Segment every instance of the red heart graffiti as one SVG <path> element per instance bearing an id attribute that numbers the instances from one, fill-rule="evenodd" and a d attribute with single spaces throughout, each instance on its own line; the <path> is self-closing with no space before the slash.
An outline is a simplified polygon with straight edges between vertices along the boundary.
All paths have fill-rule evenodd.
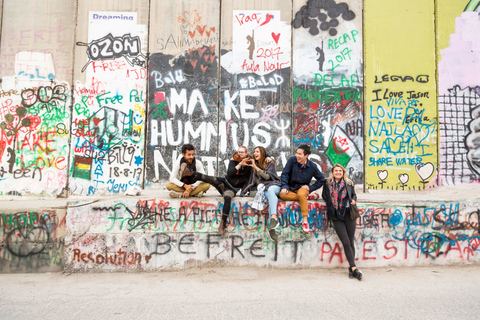
<path id="1" fill-rule="evenodd" d="M 196 67 L 196 63 L 197 65 L 198 60 L 192 60 L 194 59 L 190 60 L 191 64 L 195 70 Z"/>
<path id="2" fill-rule="evenodd" d="M 202 37 L 203 35 L 203 34 L 206 28 L 206 25 L 202 26 L 204 27 L 202 29 L 198 24 L 196 28 L 201 35 Z"/>
<path id="3" fill-rule="evenodd" d="M 147 262 L 147 265 L 152 257 L 152 255 L 146 255 L 145 258 L 146 264 Z"/>
<path id="4" fill-rule="evenodd" d="M 189 32 L 189 35 L 192 39 L 195 35 L 196 31 L 193 31 L 193 34 L 190 30 Z"/>
<path id="5" fill-rule="evenodd" d="M 276 34 L 273 32 L 271 33 L 272 37 L 277 45 L 278 45 L 278 41 L 280 36 L 280 33 Z"/>
<path id="6" fill-rule="evenodd" d="M 212 32 L 215 33 L 215 29 L 216 31 L 215 27 L 211 27 L 210 30 L 205 30 L 206 33 L 209 38 Z"/>
<path id="7" fill-rule="evenodd" d="M 97 125 L 98 127 L 99 122 L 100 124 L 101 119 L 95 117 L 94 119 L 93 117 L 93 121 L 96 127 Z"/>
<path id="8" fill-rule="evenodd" d="M 205 47 L 203 48 L 199 48 L 198 51 L 200 58 L 202 57 L 207 48 Z"/>

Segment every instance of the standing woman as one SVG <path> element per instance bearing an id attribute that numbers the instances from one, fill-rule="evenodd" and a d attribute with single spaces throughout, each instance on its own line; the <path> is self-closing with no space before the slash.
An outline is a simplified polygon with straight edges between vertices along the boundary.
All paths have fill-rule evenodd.
<path id="1" fill-rule="evenodd" d="M 280 191 L 281 182 L 275 171 L 275 163 L 273 160 L 268 163 L 266 161 L 267 156 L 265 147 L 258 146 L 254 150 L 253 156 L 254 160 L 251 162 L 251 166 L 255 175 L 255 181 L 258 186 L 263 185 L 262 190 L 264 190 L 264 196 L 268 202 L 269 208 L 269 226 L 268 228 L 270 237 L 276 244 L 278 239 L 275 228 L 279 225 L 277 219 L 277 215 L 278 195 Z M 256 195 L 260 195 L 261 190 L 259 189 Z"/>
<path id="2" fill-rule="evenodd" d="M 359 214 L 350 209 L 356 204 L 356 195 L 354 185 L 352 180 L 348 178 L 345 168 L 341 164 L 336 164 L 332 167 L 330 176 L 326 180 L 323 187 L 322 198 L 326 201 L 328 218 L 333 224 L 335 230 L 343 245 L 346 257 L 349 263 L 349 277 L 361 280 L 363 276 L 362 272 L 358 270 L 355 264 L 355 248 L 354 241 L 356 225 L 356 220 Z"/>

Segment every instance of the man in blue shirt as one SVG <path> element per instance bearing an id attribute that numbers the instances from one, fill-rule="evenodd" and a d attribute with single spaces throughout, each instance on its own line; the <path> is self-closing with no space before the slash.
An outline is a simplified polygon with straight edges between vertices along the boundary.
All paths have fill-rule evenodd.
<path id="1" fill-rule="evenodd" d="M 280 198 L 284 200 L 293 201 L 299 201 L 301 212 L 303 218 L 302 223 L 303 233 L 309 233 L 310 231 L 308 221 L 308 203 L 307 198 L 310 193 L 320 188 L 323 184 L 325 180 L 324 175 L 321 173 L 316 164 L 307 159 L 311 153 L 309 145 L 300 145 L 296 151 L 296 155 L 290 158 L 284 168 L 281 175 L 281 185 Z M 317 180 L 314 184 L 310 185 L 310 183 L 313 177 Z"/>

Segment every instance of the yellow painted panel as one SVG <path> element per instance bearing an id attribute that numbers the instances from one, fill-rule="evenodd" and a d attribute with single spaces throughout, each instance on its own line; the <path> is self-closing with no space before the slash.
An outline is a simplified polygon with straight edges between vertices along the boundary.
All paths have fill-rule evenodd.
<path id="1" fill-rule="evenodd" d="M 435 68 L 436 70 L 435 43 L 434 0 L 404 0 L 400 1 L 370 0 L 365 2 L 365 121 L 366 148 L 365 152 L 366 184 L 367 189 L 412 190 L 424 189 L 435 184 L 437 169 L 437 118 Z"/>

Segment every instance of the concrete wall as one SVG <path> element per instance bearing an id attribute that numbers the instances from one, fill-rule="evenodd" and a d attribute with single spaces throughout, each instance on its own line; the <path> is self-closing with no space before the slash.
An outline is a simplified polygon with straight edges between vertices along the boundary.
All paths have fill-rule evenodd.
<path id="1" fill-rule="evenodd" d="M 0 61 L 0 74 L 2 78 L 0 100 L 0 125 L 1 129 L 0 144 L 0 194 L 5 195 L 38 195 L 53 196 L 62 194 L 67 185 L 70 129 L 72 100 L 71 95 L 73 48 L 73 41 L 75 34 L 75 3 L 55 0 L 31 3 L 27 1 L 7 1 L 3 1 Z"/>
<path id="2" fill-rule="evenodd" d="M 438 77 L 439 137 L 440 180 L 442 184 L 456 185 L 477 182 L 480 172 L 480 147 L 479 138 L 480 128 L 479 124 L 480 108 L 480 79 L 478 75 L 480 71 L 479 63 L 480 57 L 480 41 L 477 35 L 477 31 L 480 26 L 478 15 L 480 8 L 478 1 L 470 1 L 464 12 L 452 4 L 438 7 L 439 21 L 449 21 L 449 25 L 440 25 L 439 30 L 440 39 L 449 38 L 448 45 L 443 42 L 439 49 Z M 448 27 L 448 31 L 444 30 Z"/>
<path id="3" fill-rule="evenodd" d="M 123 201 L 106 201 L 68 209 L 66 223 L 68 232 L 65 248 L 65 271 L 146 271 L 179 269 L 214 264 L 289 267 L 325 267 L 348 266 L 342 246 L 333 229 L 327 225 L 324 203 L 312 201 L 309 205 L 309 222 L 314 234 L 307 236 L 301 232 L 301 216 L 298 202 L 281 202 L 279 220 L 282 226 L 278 246 L 270 241 L 266 232 L 266 216 L 252 210 L 249 198 L 238 199 L 233 203 L 230 220 L 235 231 L 222 237 L 216 233 L 222 208 L 221 199 L 209 198 L 201 201 L 150 199 Z M 437 202 L 402 204 L 395 205 L 360 204 L 361 217 L 358 221 L 355 244 L 358 264 L 364 267 L 429 265 L 438 264 L 478 262 L 480 241 L 478 226 L 480 203 L 472 201 L 456 202 Z"/>
<path id="4" fill-rule="evenodd" d="M 478 1 L 404 0 L 393 3 L 378 0 L 258 1 L 149 1 L 145 0 L 103 1 L 49 0 L 38 2 L 5 0 L 1 1 L 0 68 L 0 195 L 57 197 L 113 195 L 161 186 L 168 178 L 173 160 L 179 157 L 181 144 L 193 142 L 209 174 L 223 174 L 231 154 L 240 145 L 266 147 L 281 169 L 298 144 L 308 143 L 314 148 L 311 157 L 325 173 L 336 162 L 344 164 L 357 186 L 373 190 L 421 190 L 439 185 L 471 184 L 480 182 L 479 131 L 480 100 L 478 31 L 480 22 Z M 245 199 L 237 201 L 232 214 L 239 215 L 236 233 L 222 239 L 215 234 L 221 202 L 212 200 L 186 202 L 158 199 L 109 202 L 65 209 L 6 210 L 2 213 L 1 272 L 58 270 L 64 266 L 71 270 L 113 270 L 177 268 L 220 261 L 231 264 L 324 266 L 344 264 L 338 240 L 323 221 L 323 203 L 311 203 L 311 225 L 318 229 L 313 237 L 306 239 L 298 231 L 298 205 L 281 203 L 285 226 L 280 244 L 276 247 L 265 238 L 265 218 L 253 213 Z M 358 226 L 357 255 L 366 266 L 478 261 L 478 203 L 435 203 L 387 205 L 360 205 L 365 212 Z M 68 249 L 63 249 L 65 218 L 68 228 Z"/>
<path id="5" fill-rule="evenodd" d="M 76 47 L 76 67 L 75 74 L 85 82 L 76 80 L 74 91 L 74 106 L 72 112 L 72 122 L 69 191 L 70 195 L 102 195 L 120 193 L 136 187 L 141 188 L 144 176 L 146 103 L 147 93 L 148 4 L 148 0 L 119 2 L 112 6 L 98 1 L 79 2 Z"/>
<path id="6" fill-rule="evenodd" d="M 38 2 L 3 0 L 0 46 L 0 124 L 0 191 L 2 195 L 78 196 L 123 194 L 129 189 L 159 187 L 169 177 L 172 161 L 180 156 L 180 145 L 191 141 L 197 148 L 197 157 L 203 161 L 209 174 L 224 174 L 227 160 L 239 145 L 266 147 L 280 169 L 299 143 L 308 143 L 314 148 L 311 157 L 325 172 L 336 162 L 344 164 L 357 186 L 373 190 L 419 190 L 443 184 L 479 183 L 478 107 L 480 100 L 478 74 L 479 47 L 476 32 L 479 22 L 478 3 L 474 1 L 404 0 L 392 4 L 384 1 L 262 1 L 159 1 L 133 0 L 116 2 L 100 1 L 51 0 Z"/>
<path id="7" fill-rule="evenodd" d="M 363 74 L 363 32 L 362 1 L 351 0 L 343 2 L 337 1 L 315 6 L 313 0 L 306 7 L 304 1 L 295 1 L 295 16 L 293 22 L 293 108 L 292 126 L 293 134 L 292 141 L 294 146 L 305 143 L 314 147 L 314 152 L 311 157 L 321 164 L 324 172 L 334 163 L 340 163 L 345 167 L 356 184 L 362 185 L 364 181 L 364 167 Z"/>
<path id="8" fill-rule="evenodd" d="M 32 210 L 14 211 L 4 210 L 0 215 L 0 273 L 36 272 L 59 271 L 63 271 L 64 261 L 64 241 L 66 233 L 65 223 L 66 209 L 41 209 L 37 208 Z"/>

